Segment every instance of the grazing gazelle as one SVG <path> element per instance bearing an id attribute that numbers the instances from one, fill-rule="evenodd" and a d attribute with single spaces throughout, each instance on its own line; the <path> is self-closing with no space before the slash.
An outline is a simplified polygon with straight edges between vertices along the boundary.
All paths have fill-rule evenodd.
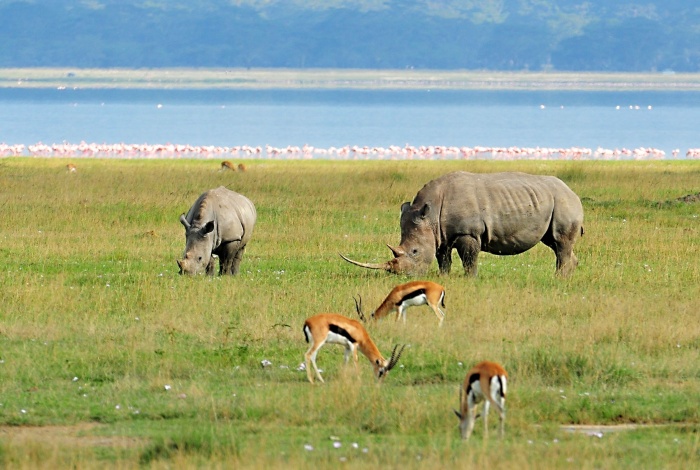
<path id="1" fill-rule="evenodd" d="M 243 163 L 239 163 L 237 167 L 238 169 L 238 171 L 245 172 L 247 169 L 246 165 Z"/>
<path id="2" fill-rule="evenodd" d="M 437 283 L 426 281 L 412 281 L 395 287 L 376 310 L 371 313 L 370 317 L 377 320 L 396 311 L 396 320 L 402 317 L 405 324 L 406 320 L 406 308 L 413 306 L 428 305 L 437 316 L 441 327 L 446 314 L 440 307 L 444 307 L 445 288 Z M 362 312 L 361 298 L 359 304 L 356 300 L 356 309 L 359 316 L 364 320 L 364 315 Z"/>
<path id="3" fill-rule="evenodd" d="M 71 163 L 70 163 L 66 165 L 66 168 L 67 172 L 72 173 L 73 173 L 77 172 L 77 168 L 75 164 Z"/>
<path id="4" fill-rule="evenodd" d="M 468 440 L 473 430 L 476 417 L 476 405 L 484 401 L 483 417 L 484 423 L 484 433 L 486 437 L 488 430 L 488 415 L 490 404 L 494 405 L 499 414 L 500 421 L 499 430 L 500 437 L 504 436 L 505 403 L 507 384 L 507 373 L 502 366 L 494 362 L 484 361 L 474 366 L 467 374 L 464 382 L 460 389 L 460 412 L 453 410 L 460 420 L 460 428 L 462 439 Z"/>
<path id="5" fill-rule="evenodd" d="M 313 365 L 316 376 L 320 382 L 324 382 L 316 363 L 316 356 L 320 348 L 326 343 L 343 345 L 345 349 L 345 364 L 352 353 L 356 369 L 358 365 L 358 350 L 367 357 L 374 369 L 375 376 L 381 381 L 392 368 L 397 364 L 405 346 L 400 347 L 397 352 L 398 345 L 395 346 L 388 361 L 384 358 L 360 322 L 337 314 L 326 313 L 313 316 L 304 322 L 303 330 L 306 340 L 311 345 L 305 354 L 305 363 L 308 380 L 314 384 L 314 376 L 310 366 Z"/>
<path id="6" fill-rule="evenodd" d="M 227 160 L 221 162 L 221 166 L 220 171 L 228 170 L 235 171 L 236 171 L 236 166 L 231 162 Z"/>

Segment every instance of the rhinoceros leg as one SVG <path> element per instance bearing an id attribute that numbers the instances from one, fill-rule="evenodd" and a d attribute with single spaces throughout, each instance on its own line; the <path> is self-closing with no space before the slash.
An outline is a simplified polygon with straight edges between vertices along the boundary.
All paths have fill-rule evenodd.
<path id="1" fill-rule="evenodd" d="M 214 275 L 216 261 L 217 257 L 213 255 L 212 255 L 208 264 L 206 268 L 206 275 Z"/>
<path id="2" fill-rule="evenodd" d="M 555 274 L 563 277 L 567 277 L 573 273 L 578 264 L 578 260 L 573 251 L 573 244 L 569 243 L 556 243 L 554 247 L 552 248 L 556 256 L 556 270 Z"/>
<path id="3" fill-rule="evenodd" d="M 231 275 L 235 275 L 239 274 L 240 270 L 240 265 L 243 258 L 243 256 L 245 252 L 245 245 L 242 245 L 235 255 L 232 262 L 231 271 Z"/>
<path id="4" fill-rule="evenodd" d="M 436 252 L 436 256 L 439 268 L 440 275 L 446 275 L 450 273 L 452 262 L 452 246 L 446 243 L 439 246 Z"/>
<path id="5" fill-rule="evenodd" d="M 240 241 L 235 241 L 229 243 L 222 247 L 220 258 L 221 258 L 220 265 L 220 275 L 234 275 L 238 274 L 241 261 L 246 247 L 241 245 Z"/>
<path id="6" fill-rule="evenodd" d="M 567 231 L 560 233 L 547 233 L 542 240 L 543 243 L 554 251 L 556 258 L 556 270 L 555 274 L 562 277 L 566 277 L 572 274 L 578 264 L 578 260 L 576 256 L 573 252 L 573 247 L 580 235 L 581 231 L 581 226 L 577 224 L 573 224 Z"/>
<path id="7" fill-rule="evenodd" d="M 478 265 L 477 263 L 479 254 L 481 250 L 481 242 L 470 236 L 461 236 L 455 240 L 454 245 L 457 250 L 462 262 L 466 275 L 474 277 L 477 275 Z"/>

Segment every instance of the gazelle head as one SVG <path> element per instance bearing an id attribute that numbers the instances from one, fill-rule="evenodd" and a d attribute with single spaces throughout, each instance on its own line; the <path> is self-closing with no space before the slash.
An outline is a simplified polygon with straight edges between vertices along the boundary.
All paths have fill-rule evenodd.
<path id="1" fill-rule="evenodd" d="M 394 368 L 398 362 L 404 349 L 406 345 L 402 345 L 400 349 L 398 344 L 393 347 L 391 356 L 389 360 L 384 360 L 383 362 L 379 359 L 376 360 L 374 364 L 375 374 L 380 382 L 384 379 L 390 370 Z"/>

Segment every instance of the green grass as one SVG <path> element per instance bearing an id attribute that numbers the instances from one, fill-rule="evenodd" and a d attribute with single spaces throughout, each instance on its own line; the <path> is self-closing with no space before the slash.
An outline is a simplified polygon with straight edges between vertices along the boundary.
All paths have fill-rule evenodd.
<path id="1" fill-rule="evenodd" d="M 433 468 L 455 467 L 539 468 L 689 468 L 700 461 L 700 324 L 697 320 L 700 291 L 700 205 L 675 200 L 700 191 L 699 162 L 317 162 L 249 161 L 247 173 L 217 172 L 219 162 L 78 160 L 78 174 L 65 173 L 66 159 L 0 159 L 0 306 L 0 465 L 13 468 L 196 467 L 249 468 L 330 466 Z M 478 279 L 465 278 L 456 257 L 451 276 L 438 278 L 436 262 L 426 277 L 446 285 L 447 318 L 441 330 L 428 307 L 409 309 L 407 326 L 387 320 L 369 327 L 376 344 L 386 355 L 397 342 L 411 345 L 383 385 L 376 386 L 369 364 L 361 357 L 359 374 L 342 366 L 342 348 L 324 347 L 317 359 L 328 383 L 312 387 L 297 368 L 307 347 L 300 328 L 305 318 L 320 312 L 354 313 L 353 295 L 362 294 L 367 310 L 376 306 L 394 285 L 409 279 L 357 268 L 340 260 L 338 251 L 362 261 L 384 261 L 391 255 L 385 244 L 399 243 L 398 208 L 431 179 L 458 168 L 477 172 L 515 170 L 560 176 L 581 196 L 585 210 L 585 235 L 575 248 L 581 264 L 571 279 L 554 278 L 554 254 L 543 245 L 515 257 L 481 256 Z M 258 223 L 238 277 L 179 277 L 175 261 L 184 248 L 184 231 L 178 220 L 202 191 L 223 184 L 248 196 L 258 208 Z M 502 362 L 510 374 L 506 438 L 497 440 L 493 412 L 491 438 L 485 440 L 480 422 L 470 442 L 462 444 L 452 410 L 458 403 L 458 388 L 469 366 L 483 358 Z M 637 429 L 594 436 L 563 431 L 560 425 L 645 425 Z M 334 449 L 331 436 L 339 438 L 343 447 Z"/>

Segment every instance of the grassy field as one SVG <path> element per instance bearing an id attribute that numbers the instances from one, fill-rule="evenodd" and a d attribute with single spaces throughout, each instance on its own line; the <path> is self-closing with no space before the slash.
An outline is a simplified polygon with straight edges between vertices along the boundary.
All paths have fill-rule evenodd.
<path id="1" fill-rule="evenodd" d="M 437 70 L 374 70 L 352 69 L 86 69 L 64 68 L 11 68 L 0 70 L 0 88 L 56 88 L 61 89 L 84 88 L 196 89 L 300 89 L 305 88 L 324 89 L 430 89 L 505 90 L 583 90 L 630 91 L 653 90 L 700 91 L 700 74 L 561 72 L 504 72 L 457 70 L 453 71 Z"/>
<path id="2" fill-rule="evenodd" d="M 259 468 L 366 467 L 417 468 L 690 468 L 700 463 L 700 202 L 691 196 L 700 192 L 699 162 L 365 162 L 247 161 L 248 172 L 218 172 L 218 161 L 79 160 L 77 174 L 65 172 L 66 159 L 0 159 L 0 305 L 0 466 L 16 468 Z M 478 279 L 465 278 L 455 262 L 451 276 L 438 277 L 435 262 L 426 278 L 446 285 L 447 318 L 442 329 L 427 306 L 409 309 L 407 325 L 387 320 L 368 327 L 379 348 L 387 355 L 394 343 L 409 343 L 399 365 L 379 387 L 362 356 L 359 373 L 342 365 L 342 347 L 325 347 L 317 357 L 327 383 L 312 387 L 298 368 L 307 347 L 301 331 L 304 318 L 323 311 L 354 315 L 353 295 L 362 294 L 367 309 L 376 307 L 393 286 L 408 279 L 358 268 L 341 261 L 338 251 L 362 261 L 384 261 L 391 255 L 385 243 L 399 243 L 398 209 L 430 179 L 458 168 L 478 172 L 516 170 L 560 176 L 583 199 L 586 233 L 575 249 L 581 264 L 571 279 L 554 278 L 554 254 L 543 245 L 513 258 L 481 255 Z M 175 261 L 184 248 L 184 231 L 178 220 L 202 191 L 220 185 L 242 192 L 257 204 L 258 222 L 239 277 L 179 277 Z M 491 412 L 491 437 L 485 440 L 480 421 L 469 443 L 461 443 L 453 408 L 458 407 L 458 387 L 470 365 L 484 359 L 502 362 L 510 374 L 506 439 L 497 439 L 495 414 Z M 569 432 L 562 425 L 618 426 Z"/>

